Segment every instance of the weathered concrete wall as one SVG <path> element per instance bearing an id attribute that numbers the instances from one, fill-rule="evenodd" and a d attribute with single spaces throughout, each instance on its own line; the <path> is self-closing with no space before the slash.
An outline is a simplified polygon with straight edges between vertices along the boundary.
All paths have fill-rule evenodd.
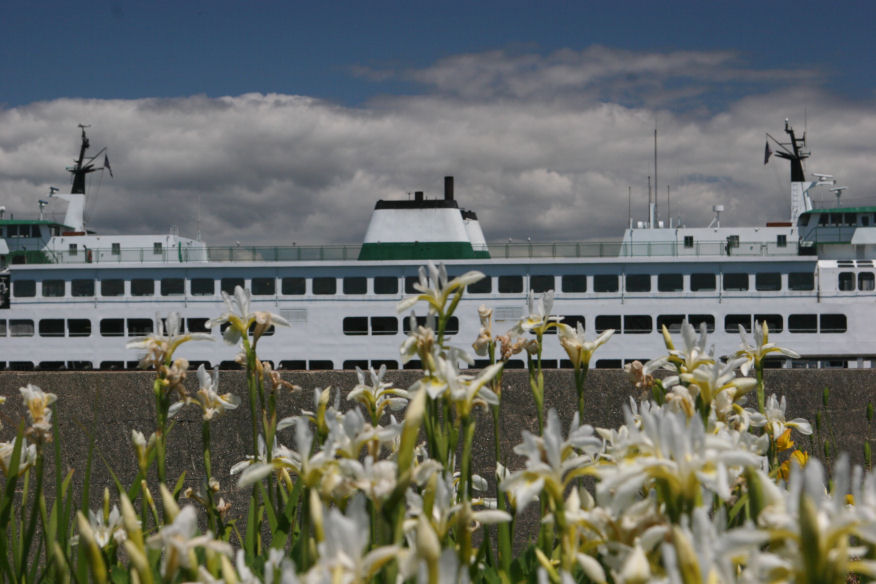
<path id="1" fill-rule="evenodd" d="M 136 428 L 148 436 L 154 429 L 154 406 L 151 390 L 153 374 L 146 372 L 0 372 L 0 394 L 9 399 L 0 409 L 0 440 L 10 440 L 24 411 L 17 388 L 30 382 L 58 395 L 57 414 L 65 469 L 75 469 L 74 487 L 81 487 L 90 440 L 97 445 L 92 475 L 92 492 L 97 498 L 105 485 L 114 491 L 109 468 L 127 484 L 137 473 L 130 431 Z M 876 370 L 779 370 L 766 372 L 767 390 L 787 397 L 787 418 L 804 417 L 814 422 L 820 410 L 825 433 L 829 435 L 834 452 L 847 451 L 854 462 L 863 463 L 863 443 L 871 437 L 866 417 L 867 402 L 875 398 Z M 242 395 L 242 407 L 226 414 L 211 426 L 214 476 L 220 479 L 224 496 L 241 505 L 246 494 L 235 492 L 234 480 L 229 475 L 229 468 L 250 452 L 250 419 L 245 396 L 245 379 L 242 372 L 221 372 L 220 389 Z M 623 422 L 622 407 L 631 397 L 639 397 L 622 371 L 594 370 L 588 378 L 588 414 L 585 421 L 595 426 L 614 427 Z M 173 481 L 185 470 L 188 484 L 197 487 L 204 480 L 201 453 L 201 423 L 198 408 L 190 406 L 183 411 L 169 436 L 168 475 Z M 516 465 L 512 451 L 524 429 L 535 430 L 535 411 L 525 371 L 508 371 L 505 375 L 502 416 L 503 448 L 513 469 Z M 313 388 L 336 387 L 345 393 L 357 383 L 353 372 L 288 372 L 283 377 L 302 387 L 300 391 L 284 393 L 278 403 L 282 417 L 313 407 Z M 567 424 L 577 407 L 571 371 L 546 371 L 546 408 L 555 408 Z M 491 423 L 488 416 L 480 419 L 474 454 L 476 472 L 491 480 L 494 468 Z M 386 379 L 405 388 L 416 380 L 416 372 L 390 371 Z M 829 387 L 829 399 L 826 408 L 823 403 L 823 390 Z M 280 440 L 290 445 L 292 429 Z M 820 445 L 809 450 L 821 457 Z M 196 380 L 193 373 L 188 381 L 193 389 Z M 808 447 L 806 438 L 797 440 L 800 445 Z"/>

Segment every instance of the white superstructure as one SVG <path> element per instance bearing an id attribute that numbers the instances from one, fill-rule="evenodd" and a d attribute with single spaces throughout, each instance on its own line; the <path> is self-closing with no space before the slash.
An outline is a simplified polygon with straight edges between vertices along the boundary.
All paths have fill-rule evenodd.
<path id="1" fill-rule="evenodd" d="M 410 200 L 377 202 L 363 245 L 210 247 L 174 233 L 151 236 L 102 236 L 88 232 L 83 218 L 85 175 L 97 169 L 83 156 L 88 142 L 85 136 L 70 195 L 59 195 L 68 205 L 63 224 L 42 219 L 18 220 L 0 214 L 0 263 L 0 365 L 13 369 L 133 368 L 139 356 L 124 347 L 126 338 L 151 332 L 156 317 L 179 311 L 189 331 L 204 331 L 204 321 L 224 311 L 221 292 L 241 285 L 251 290 L 255 308 L 279 313 L 293 324 L 260 343 L 260 356 L 278 367 L 297 369 L 345 369 L 365 365 L 401 367 L 398 348 L 409 324 L 395 306 L 412 288 L 420 266 L 428 260 L 444 262 L 451 276 L 476 268 L 488 277 L 470 288 L 448 328 L 464 347 L 476 338 L 479 327 L 476 310 L 481 303 L 493 307 L 496 333 L 511 327 L 525 313 L 528 294 L 555 290 L 554 312 L 570 323 L 582 322 L 591 335 L 612 327 L 620 337 L 600 349 L 595 367 L 618 367 L 631 359 L 647 359 L 663 352 L 662 325 L 676 331 L 684 319 L 711 329 L 718 354 L 737 349 L 739 324 L 750 331 L 755 320 L 769 323 L 771 340 L 804 356 L 794 366 L 876 367 L 876 264 L 876 207 L 813 209 L 809 189 L 831 182 L 824 174 L 807 181 L 802 168 L 805 142 L 786 124 L 790 142 L 778 143 L 777 155 L 791 162 L 791 216 L 786 220 L 746 229 L 721 226 L 719 212 L 709 227 L 662 226 L 653 219 L 631 225 L 619 242 L 486 243 L 475 213 L 459 208 L 448 176 L 443 199 L 429 199 L 419 192 Z M 185 355 L 192 362 L 232 367 L 237 349 L 223 345 L 216 330 L 217 343 L 189 343 Z M 547 340 L 544 366 L 568 366 L 559 344 Z M 775 361 L 774 366 L 792 366 L 790 362 Z"/>

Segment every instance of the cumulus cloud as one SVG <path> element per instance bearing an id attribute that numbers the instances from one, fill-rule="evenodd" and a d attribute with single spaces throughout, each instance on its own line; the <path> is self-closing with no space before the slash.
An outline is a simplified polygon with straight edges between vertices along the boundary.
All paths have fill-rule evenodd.
<path id="1" fill-rule="evenodd" d="M 33 216 L 51 186 L 69 186 L 64 170 L 78 151 L 78 123 L 88 123 L 94 151 L 106 144 L 116 177 L 90 176 L 89 228 L 105 233 L 160 233 L 173 224 L 190 237 L 199 229 L 209 244 L 359 242 L 376 199 L 404 198 L 417 189 L 439 198 L 445 175 L 456 175 L 457 200 L 478 213 L 487 239 L 567 240 L 616 238 L 627 224 L 630 198 L 634 216 L 646 216 L 648 176 L 653 177 L 653 128 L 659 126 L 659 206 L 690 225 L 707 225 L 713 204 L 724 204 L 723 224 L 751 224 L 788 217 L 788 170 L 781 160 L 762 165 L 764 131 L 782 139 L 783 120 L 790 116 L 802 132 L 806 109 L 813 158 L 807 169 L 837 174 L 848 202 L 863 202 L 873 195 L 876 111 L 871 102 L 849 103 L 817 85 L 818 73 L 808 70 L 768 71 L 747 67 L 736 54 L 724 52 L 640 53 L 597 47 L 545 55 L 495 52 L 451 57 L 404 76 L 423 85 L 421 94 L 382 97 L 358 108 L 344 107 L 309 96 L 248 94 L 233 97 L 118 100 L 58 99 L 0 111 L 0 196 L 10 213 Z M 63 204 L 52 205 L 60 220 Z"/>

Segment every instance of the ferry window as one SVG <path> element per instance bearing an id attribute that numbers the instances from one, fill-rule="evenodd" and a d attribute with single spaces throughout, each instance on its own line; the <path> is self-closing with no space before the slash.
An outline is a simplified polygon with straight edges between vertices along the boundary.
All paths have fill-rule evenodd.
<path id="1" fill-rule="evenodd" d="M 86 337 L 91 335 L 91 319 L 69 319 L 67 322 L 68 333 L 70 337 Z"/>
<path id="2" fill-rule="evenodd" d="M 749 288 L 749 275 L 746 273 L 725 273 L 723 276 L 723 289 L 726 291 L 747 291 Z"/>
<path id="3" fill-rule="evenodd" d="M 153 331 L 154 322 L 152 319 L 140 318 L 136 318 L 132 319 L 127 319 L 128 336 L 150 335 Z"/>
<path id="4" fill-rule="evenodd" d="M 193 333 L 210 333 L 210 329 L 207 328 L 206 324 L 209 319 L 203 318 L 186 318 L 186 324 L 188 332 Z"/>
<path id="5" fill-rule="evenodd" d="M 573 329 L 577 330 L 577 326 L 580 322 L 582 330 L 586 330 L 586 321 L 584 315 L 564 315 L 563 319 L 561 322 L 569 326 Z"/>
<path id="6" fill-rule="evenodd" d="M 777 247 L 778 247 L 782 248 L 787 247 L 787 235 L 785 234 L 781 234 L 777 235 Z"/>
<path id="7" fill-rule="evenodd" d="M 664 292 L 683 291 L 683 278 L 682 274 L 658 274 L 658 291 Z"/>
<path id="8" fill-rule="evenodd" d="M 184 295 L 184 278 L 163 278 L 160 283 L 161 296 Z"/>
<path id="9" fill-rule="evenodd" d="M 275 328 L 272 324 L 261 334 L 264 336 L 270 336 L 275 334 Z M 257 323 L 253 322 L 248 329 L 248 335 L 253 337 Z M 224 329 L 223 330 L 224 333 Z"/>
<path id="10" fill-rule="evenodd" d="M 0 319 L 0 337 L 5 337 L 7 332 L 7 321 L 4 319 Z"/>
<path id="11" fill-rule="evenodd" d="M 368 360 L 343 360 L 342 370 L 354 370 L 358 369 L 367 370 L 368 368 Z"/>
<path id="12" fill-rule="evenodd" d="M 818 225 L 821 226 L 827 225 L 829 221 L 829 215 L 825 213 L 821 213 L 817 215 L 819 218 Z"/>
<path id="13" fill-rule="evenodd" d="M 681 325 L 685 319 L 685 315 L 657 315 L 657 330 L 661 332 L 664 325 L 670 333 L 677 333 L 681 331 Z"/>
<path id="14" fill-rule="evenodd" d="M 523 283 L 522 276 L 498 276 L 498 289 L 499 293 L 519 293 L 523 291 Z"/>
<path id="15" fill-rule="evenodd" d="M 694 237 L 690 235 L 686 235 L 683 240 L 683 244 L 685 248 L 693 248 L 694 246 Z"/>
<path id="16" fill-rule="evenodd" d="M 104 280 L 101 280 L 101 296 L 122 296 L 124 293 L 124 280 L 120 279 L 108 279 Z"/>
<path id="17" fill-rule="evenodd" d="M 79 297 L 94 296 L 95 289 L 94 280 L 90 279 L 73 279 L 71 282 L 71 292 L 73 297 Z"/>
<path id="18" fill-rule="evenodd" d="M 69 255 L 74 256 L 76 256 L 78 252 L 78 245 L 74 243 L 73 244 L 69 244 Z"/>
<path id="19" fill-rule="evenodd" d="M 820 314 L 820 333 L 843 333 L 847 331 L 847 322 L 846 315 L 842 314 Z"/>
<path id="20" fill-rule="evenodd" d="M 596 333 L 599 334 L 609 329 L 613 329 L 620 332 L 621 326 L 621 317 L 617 315 L 598 315 L 595 321 Z"/>
<path id="21" fill-rule="evenodd" d="M 457 334 L 459 330 L 459 322 L 457 316 L 451 316 L 445 324 L 445 334 L 450 335 Z M 411 320 L 408 316 L 402 319 L 403 331 L 404 334 L 409 334 L 411 330 Z M 423 316 L 416 316 L 416 326 L 426 326 L 427 321 L 427 317 Z M 437 326 L 437 322 L 436 324 L 432 326 Z"/>
<path id="22" fill-rule="evenodd" d="M 651 278 L 649 274 L 629 274 L 625 276 L 626 285 L 626 292 L 647 292 L 651 290 Z"/>
<path id="23" fill-rule="evenodd" d="M 870 291 L 874 290 L 874 272 L 860 272 L 858 275 L 858 290 L 863 291 Z"/>
<path id="24" fill-rule="evenodd" d="M 811 314 L 792 314 L 788 316 L 788 330 L 792 333 L 817 333 L 817 315 Z"/>
<path id="25" fill-rule="evenodd" d="M 150 296 L 154 294 L 154 280 L 150 279 L 131 279 L 131 294 L 134 296 Z"/>
<path id="26" fill-rule="evenodd" d="M 727 237 L 727 249 L 728 251 L 733 248 L 737 248 L 740 246 L 740 242 L 739 235 L 731 235 Z"/>
<path id="27" fill-rule="evenodd" d="M 788 286 L 790 290 L 799 291 L 810 291 L 814 289 L 814 274 L 810 272 L 792 272 L 788 274 Z"/>
<path id="28" fill-rule="evenodd" d="M 378 371 L 382 366 L 389 370 L 398 370 L 398 362 L 394 360 L 371 360 L 371 367 Z"/>
<path id="29" fill-rule="evenodd" d="M 618 276 L 611 274 L 599 274 L 594 276 L 593 283 L 595 292 L 617 292 L 619 289 Z"/>
<path id="30" fill-rule="evenodd" d="M 120 243 L 112 243 L 111 246 L 111 255 L 121 255 Z"/>
<path id="31" fill-rule="evenodd" d="M 725 332 L 730 333 L 738 333 L 740 325 L 742 326 L 746 333 L 751 333 L 752 329 L 752 318 L 750 314 L 729 314 L 725 316 Z"/>
<path id="32" fill-rule="evenodd" d="M 375 277 L 373 281 L 374 291 L 375 294 L 398 294 L 398 277 Z"/>
<path id="33" fill-rule="evenodd" d="M 237 286 L 244 288 L 245 286 L 243 278 L 238 278 L 222 278 L 220 281 L 220 290 L 225 292 L 229 294 L 229 295 L 233 295 Z"/>
<path id="34" fill-rule="evenodd" d="M 707 332 L 712 333 L 715 329 L 715 319 L 713 315 L 705 314 L 701 315 L 695 314 L 690 314 L 688 317 L 688 322 L 698 331 L 700 330 L 702 322 L 706 324 Z"/>
<path id="35" fill-rule="evenodd" d="M 406 276 L 405 279 L 405 294 L 416 294 L 419 292 L 414 288 L 414 284 L 419 283 L 419 279 L 418 276 Z"/>
<path id="36" fill-rule="evenodd" d="M 783 317 L 778 314 L 754 314 L 754 322 L 762 325 L 766 323 L 770 333 L 776 332 L 777 333 L 783 331 Z"/>
<path id="37" fill-rule="evenodd" d="M 39 321 L 39 335 L 45 337 L 63 337 L 65 334 L 64 319 L 43 319 Z"/>
<path id="38" fill-rule="evenodd" d="M 417 359 L 412 359 L 403 364 L 403 369 L 422 369 L 422 364 L 421 360 Z M 475 368 L 483 368 L 490 365 L 489 360 L 483 360 L 487 363 L 484 365 L 478 365 L 479 360 L 475 360 Z"/>
<path id="39" fill-rule="evenodd" d="M 109 319 L 102 319 L 100 322 L 100 334 L 103 336 L 124 336 L 124 320 L 120 318 L 111 318 Z"/>
<path id="40" fill-rule="evenodd" d="M 857 222 L 856 215 L 853 213 L 844 213 L 843 218 L 844 216 L 844 221 L 845 225 L 850 226 L 856 226 Z"/>
<path id="41" fill-rule="evenodd" d="M 838 278 L 838 289 L 841 291 L 855 291 L 855 274 L 852 272 L 840 272 Z"/>
<path id="42" fill-rule="evenodd" d="M 306 360 L 281 360 L 279 363 L 279 368 L 287 370 L 306 370 Z"/>
<path id="43" fill-rule="evenodd" d="M 308 370 L 331 370 L 334 368 L 333 361 L 329 360 L 310 360 L 308 363 Z"/>
<path id="44" fill-rule="evenodd" d="M 251 285 L 252 295 L 274 295 L 276 291 L 276 279 L 272 277 L 255 277 L 257 278 L 252 278 Z"/>
<path id="45" fill-rule="evenodd" d="M 837 226 L 842 225 L 843 221 L 843 214 L 841 213 L 831 213 L 830 216 L 830 221 L 831 225 L 833 225 Z"/>
<path id="46" fill-rule="evenodd" d="M 162 253 L 162 243 L 160 242 L 154 242 L 153 245 L 153 253 L 157 255 L 163 254 Z"/>
<path id="47" fill-rule="evenodd" d="M 810 216 L 808 213 L 804 213 L 799 216 L 798 221 L 798 225 L 803 227 L 808 226 Z"/>
<path id="48" fill-rule="evenodd" d="M 343 279 L 343 294 L 366 294 L 367 290 L 367 279 L 364 277 L 347 277 Z"/>
<path id="49" fill-rule="evenodd" d="M 582 274 L 577 274 L 575 275 L 565 275 L 561 277 L 561 286 L 562 292 L 568 292 L 572 293 L 577 292 L 587 292 L 587 276 Z"/>
<path id="50" fill-rule="evenodd" d="M 281 291 L 283 295 L 303 295 L 306 291 L 306 280 L 302 277 L 287 277 L 281 279 Z"/>
<path id="51" fill-rule="evenodd" d="M 483 294 L 492 292 L 492 277 L 487 276 L 477 282 L 468 285 L 466 290 L 470 293 L 475 294 Z"/>
<path id="52" fill-rule="evenodd" d="M 533 293 L 544 293 L 555 289 L 554 275 L 532 275 L 530 278 L 530 288 Z"/>
<path id="53" fill-rule="evenodd" d="M 332 277 L 318 277 L 312 279 L 312 292 L 316 295 L 332 295 L 336 293 L 337 285 L 336 279 Z"/>
<path id="54" fill-rule="evenodd" d="M 13 296 L 18 297 L 34 297 L 36 293 L 36 284 L 34 280 L 13 280 Z"/>
<path id="55" fill-rule="evenodd" d="M 345 335 L 368 335 L 368 326 L 367 317 L 347 317 L 343 319 L 343 331 Z"/>
<path id="56" fill-rule="evenodd" d="M 64 280 L 44 280 L 42 283 L 42 295 L 45 297 L 63 297 L 65 294 L 65 284 Z"/>
<path id="57" fill-rule="evenodd" d="M 371 317 L 370 321 L 371 327 L 371 335 L 394 335 L 398 333 L 398 319 L 395 317 Z"/>
<path id="58" fill-rule="evenodd" d="M 755 276 L 755 286 L 757 291 L 776 291 L 781 290 L 781 273 L 757 273 Z"/>
<path id="59" fill-rule="evenodd" d="M 595 366 L 596 369 L 618 369 L 622 368 L 622 361 L 619 359 L 601 359 L 596 361 Z"/>
<path id="60" fill-rule="evenodd" d="M 690 287 L 691 291 L 703 291 L 716 290 L 716 276 L 712 273 L 694 273 L 690 275 Z"/>
<path id="61" fill-rule="evenodd" d="M 866 214 L 860 216 L 861 221 L 861 225 L 865 227 L 870 225 L 870 215 Z"/>
<path id="62" fill-rule="evenodd" d="M 623 332 L 629 334 L 642 334 L 652 332 L 652 317 L 649 315 L 624 315 L 624 328 Z"/>
<path id="63" fill-rule="evenodd" d="M 29 337 L 34 335 L 34 324 L 32 320 L 18 319 L 9 319 L 9 332 L 11 337 Z"/>

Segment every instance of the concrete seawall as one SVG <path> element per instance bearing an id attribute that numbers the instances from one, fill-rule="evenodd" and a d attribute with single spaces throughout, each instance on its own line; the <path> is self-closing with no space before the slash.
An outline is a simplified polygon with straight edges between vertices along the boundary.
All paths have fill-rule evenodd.
<path id="1" fill-rule="evenodd" d="M 55 423 L 59 424 L 64 470 L 74 469 L 74 490 L 82 487 L 89 445 L 94 439 L 96 448 L 91 480 L 93 497 L 99 497 L 105 485 L 115 492 L 110 469 L 127 485 L 137 473 L 130 431 L 137 429 L 147 436 L 154 430 L 154 404 L 151 391 L 153 376 L 152 372 L 3 372 L 0 376 L 0 394 L 9 399 L 0 409 L 0 440 L 11 440 L 24 410 L 17 388 L 30 382 L 58 395 Z M 815 425 L 816 414 L 821 418 L 822 435 L 829 438 L 828 458 L 833 460 L 839 451 L 848 452 L 853 462 L 863 464 L 863 447 L 871 433 L 866 417 L 867 403 L 875 398 L 876 370 L 771 370 L 766 372 L 767 391 L 787 397 L 787 418 L 805 417 Z M 220 372 L 220 390 L 241 395 L 243 404 L 212 423 L 213 475 L 221 480 L 222 494 L 242 510 L 246 494 L 238 492 L 228 470 L 250 452 L 251 430 L 243 372 Z M 591 370 L 587 383 L 588 411 L 584 421 L 597 427 L 615 427 L 623 422 L 623 406 L 632 397 L 641 397 L 622 371 Z M 203 481 L 200 414 L 197 407 L 189 406 L 180 414 L 168 440 L 168 478 L 173 481 L 185 471 L 187 484 L 197 488 Z M 512 469 L 520 466 L 512 452 L 524 429 L 536 431 L 535 411 L 525 371 L 507 371 L 504 378 L 502 416 L 503 450 Z M 283 391 L 277 404 L 281 417 L 296 414 L 302 409 L 313 409 L 314 388 L 335 387 L 344 395 L 356 384 L 355 372 L 285 372 L 283 378 L 302 387 L 301 391 Z M 545 371 L 545 408 L 555 408 L 566 425 L 576 409 L 574 384 L 571 371 Z M 490 417 L 480 416 L 474 452 L 474 470 L 492 482 L 495 467 Z M 417 371 L 389 371 L 385 379 L 406 388 L 417 379 Z M 824 445 L 797 435 L 797 445 L 824 459 Z M 286 430 L 279 439 L 288 446 L 293 443 L 292 430 Z M 192 372 L 188 380 L 190 389 L 195 390 L 196 376 Z M 830 388 L 826 407 L 823 402 L 824 388 Z M 344 410 L 350 405 L 342 398 Z"/>

